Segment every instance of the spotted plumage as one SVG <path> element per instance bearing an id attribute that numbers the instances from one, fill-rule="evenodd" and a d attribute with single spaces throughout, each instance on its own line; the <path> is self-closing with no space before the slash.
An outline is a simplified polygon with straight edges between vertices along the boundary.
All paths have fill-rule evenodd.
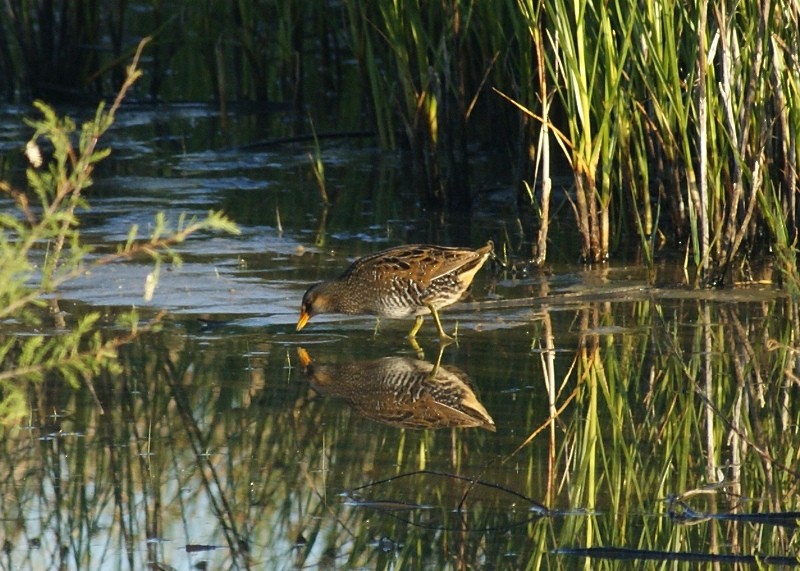
<path id="1" fill-rule="evenodd" d="M 298 353 L 304 374 L 311 385 L 320 394 L 345 400 L 357 413 L 372 420 L 398 427 L 419 429 L 432 428 L 480 427 L 495 432 L 495 422 L 478 399 L 468 376 L 461 370 L 453 366 L 441 366 L 408 357 L 386 357 L 374 360 L 329 364 L 313 363 L 305 349 L 299 348 Z"/>
<path id="2" fill-rule="evenodd" d="M 441 338 L 448 338 L 441 326 L 437 311 L 460 300 L 469 287 L 475 275 L 491 254 L 494 245 L 490 242 L 476 250 L 428 245 L 409 245 L 392 248 L 358 259 L 337 279 L 316 284 L 307 290 L 303 298 L 297 330 L 301 330 L 313 315 L 328 313 L 368 314 L 389 318 L 417 317 L 409 336 L 413 338 L 421 326 L 424 314 L 432 314 Z"/>

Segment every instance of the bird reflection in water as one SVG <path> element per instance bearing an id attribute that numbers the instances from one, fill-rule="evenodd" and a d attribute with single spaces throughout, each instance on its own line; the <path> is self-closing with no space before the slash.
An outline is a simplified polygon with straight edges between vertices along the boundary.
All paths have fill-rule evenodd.
<path id="1" fill-rule="evenodd" d="M 477 398 L 466 373 L 456 367 L 435 365 L 426 361 L 409 357 L 393 356 L 366 361 L 326 364 L 313 362 L 305 349 L 299 348 L 298 353 L 306 378 L 314 390 L 325 396 L 340 398 L 346 402 L 359 414 L 369 419 L 396 427 L 421 429 L 479 427 L 495 432 L 495 422 Z"/>

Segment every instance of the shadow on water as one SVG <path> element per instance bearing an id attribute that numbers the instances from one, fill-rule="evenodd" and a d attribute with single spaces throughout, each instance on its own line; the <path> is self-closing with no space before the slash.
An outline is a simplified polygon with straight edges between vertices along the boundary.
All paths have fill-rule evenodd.
<path id="1" fill-rule="evenodd" d="M 121 370 L 103 373 L 93 381 L 96 395 L 53 378 L 25 389 L 32 415 L 21 425 L 4 427 L 0 450 L 0 485 L 3 544 L 0 566 L 9 569 L 274 568 L 573 569 L 663 568 L 766 565 L 792 566 L 796 562 L 800 407 L 800 320 L 796 301 L 771 284 L 753 284 L 723 291 L 693 291 L 675 287 L 667 255 L 651 280 L 641 268 L 615 265 L 588 268 L 556 262 L 546 271 L 511 272 L 488 267 L 476 277 L 471 299 L 443 310 L 442 323 L 458 340 L 441 351 L 429 322 L 420 330 L 418 348 L 407 343 L 408 322 L 383 321 L 378 332 L 371 317 L 320 316 L 299 334 L 294 331 L 302 295 L 310 283 L 338 275 L 354 258 L 392 244 L 433 240 L 424 215 L 402 198 L 403 171 L 360 150 L 354 175 L 343 151 L 328 175 L 341 194 L 328 213 L 323 243 L 318 241 L 320 206 L 297 147 L 262 155 L 209 157 L 155 152 L 146 120 L 140 134 L 97 190 L 85 230 L 102 252 L 124 237 L 128 223 L 146 223 L 159 208 L 169 213 L 228 205 L 245 220 L 241 238 L 198 237 L 181 246 L 185 265 L 165 270 L 152 303 L 140 300 L 147 269 L 134 263 L 107 268 L 71 286 L 62 305 L 67 320 L 76 320 L 88 305 L 102 308 L 110 328 L 116 308 L 140 304 L 145 312 L 166 308 L 171 316 L 162 329 L 121 348 Z M 502 235 L 512 223 L 500 208 L 477 215 L 467 230 L 436 230 L 440 242 L 458 234 L 474 245 Z M 6 322 L 2 336 L 25 334 Z"/>

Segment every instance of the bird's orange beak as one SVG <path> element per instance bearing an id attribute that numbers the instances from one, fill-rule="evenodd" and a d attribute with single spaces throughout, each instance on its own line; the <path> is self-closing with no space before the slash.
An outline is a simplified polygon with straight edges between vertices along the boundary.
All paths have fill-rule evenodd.
<path id="1" fill-rule="evenodd" d="M 310 318 L 310 316 L 305 310 L 301 310 L 300 316 L 296 326 L 296 331 L 300 331 L 304 328 Z"/>

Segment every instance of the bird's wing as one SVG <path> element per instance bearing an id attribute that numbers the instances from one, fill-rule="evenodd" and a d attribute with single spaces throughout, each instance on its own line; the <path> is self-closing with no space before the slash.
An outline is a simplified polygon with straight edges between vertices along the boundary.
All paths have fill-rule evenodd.
<path id="1" fill-rule="evenodd" d="M 474 251 L 456 248 L 422 245 L 409 245 L 395 248 L 361 258 L 355 262 L 342 277 L 346 279 L 357 275 L 364 280 L 366 276 L 379 282 L 387 274 L 393 278 L 412 280 L 424 286 L 455 271 L 471 269 L 483 260 L 488 252 L 487 247 Z"/>

